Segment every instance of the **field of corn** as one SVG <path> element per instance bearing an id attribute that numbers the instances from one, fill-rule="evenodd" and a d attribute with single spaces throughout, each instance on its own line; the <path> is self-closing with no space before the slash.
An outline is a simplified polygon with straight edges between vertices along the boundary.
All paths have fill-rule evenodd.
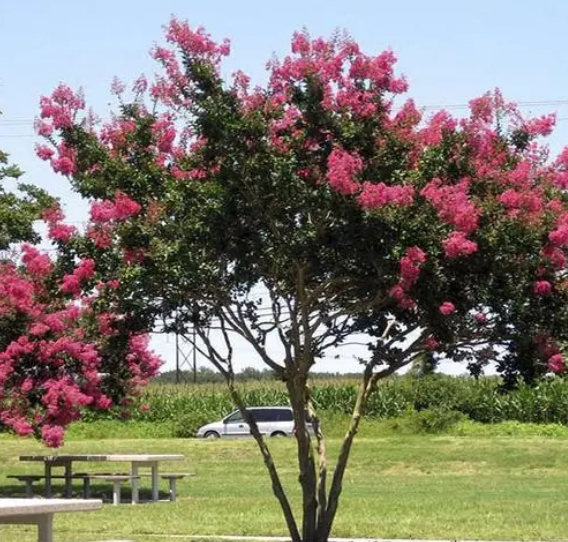
<path id="1" fill-rule="evenodd" d="M 373 418 L 394 418 L 416 412 L 430 410 L 460 413 L 472 420 L 484 423 L 495 423 L 506 421 L 568 424 L 568 381 L 560 379 L 545 381 L 533 386 L 521 384 L 516 390 L 508 392 L 500 391 L 498 378 L 487 377 L 477 380 L 467 377 L 455 377 L 444 375 L 434 375 L 426 377 L 398 377 L 382 382 L 371 396 L 364 415 Z M 185 429 L 178 436 L 192 436 L 196 427 L 221 418 L 234 408 L 223 384 L 154 384 L 149 386 L 139 400 L 142 407 L 134 410 L 133 420 L 158 423 L 166 422 Z M 317 410 L 327 414 L 347 414 L 351 412 L 356 392 L 357 381 L 339 378 L 334 380 L 315 380 L 313 387 L 313 398 Z M 276 381 L 242 382 L 240 388 L 246 403 L 251 406 L 270 405 L 284 405 L 288 403 L 284 384 Z M 112 417 L 108 413 L 96 417 Z"/>

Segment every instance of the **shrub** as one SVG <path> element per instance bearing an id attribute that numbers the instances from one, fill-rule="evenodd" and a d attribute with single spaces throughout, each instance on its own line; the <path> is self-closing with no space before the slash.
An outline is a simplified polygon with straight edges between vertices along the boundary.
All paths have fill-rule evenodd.
<path id="1" fill-rule="evenodd" d="M 173 436 L 177 438 L 188 438 L 195 437 L 198 429 L 202 426 L 213 421 L 206 413 L 195 411 L 182 414 L 175 422 L 173 429 Z"/>
<path id="2" fill-rule="evenodd" d="M 460 422 L 465 420 L 466 416 L 462 413 L 454 410 L 449 410 L 443 407 L 433 407 L 413 413 L 412 419 L 417 433 L 441 433 L 445 432 Z"/>
<path id="3" fill-rule="evenodd" d="M 394 433 L 409 434 L 437 434 L 447 432 L 459 423 L 468 420 L 466 416 L 460 412 L 437 407 L 432 407 L 417 412 L 413 410 L 409 409 L 402 415 L 398 417 L 390 419 L 387 424 L 387 429 Z"/>

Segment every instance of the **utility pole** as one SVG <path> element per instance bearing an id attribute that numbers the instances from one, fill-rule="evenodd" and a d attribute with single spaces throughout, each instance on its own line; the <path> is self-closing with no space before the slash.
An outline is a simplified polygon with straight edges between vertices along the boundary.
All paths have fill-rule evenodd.
<path id="1" fill-rule="evenodd" d="M 175 382 L 178 384 L 183 381 L 184 367 L 187 374 L 191 371 L 193 384 L 197 382 L 197 347 L 196 349 L 197 334 L 195 324 L 192 328 L 191 333 L 191 339 L 183 334 L 181 327 L 176 318 L 175 337 L 175 348 L 176 352 L 175 356 L 176 370 Z M 190 345 L 191 349 L 190 351 L 185 349 L 185 345 Z"/>
<path id="2" fill-rule="evenodd" d="M 196 361 L 197 357 L 196 340 L 197 335 L 196 334 L 196 330 L 195 323 L 192 328 L 192 332 L 193 344 L 192 346 L 193 350 L 193 384 L 197 383 L 197 368 Z"/>
<path id="3" fill-rule="evenodd" d="M 175 340 L 176 358 L 176 384 L 179 384 L 181 379 L 180 368 L 180 357 L 179 336 L 179 331 L 176 326 Z"/>

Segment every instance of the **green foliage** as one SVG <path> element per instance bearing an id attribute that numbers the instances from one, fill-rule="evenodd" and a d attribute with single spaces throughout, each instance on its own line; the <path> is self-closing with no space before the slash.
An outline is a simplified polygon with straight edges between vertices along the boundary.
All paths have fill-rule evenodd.
<path id="1" fill-rule="evenodd" d="M 531 437 L 568 438 L 568 426 L 557 423 L 530 423 L 515 421 L 506 421 L 493 424 L 483 424 L 466 419 L 450 429 L 450 433 L 454 435 L 476 437 Z"/>
<path id="2" fill-rule="evenodd" d="M 0 150 L 0 250 L 6 250 L 11 244 L 24 241 L 29 242 L 39 242 L 39 235 L 33 230 L 34 222 L 41 218 L 41 212 L 52 204 L 54 200 L 43 190 L 32 185 L 17 182 L 23 173 L 17 166 L 10 164 L 8 154 Z M 12 182 L 14 186 L 5 185 Z"/>
<path id="3" fill-rule="evenodd" d="M 183 414 L 177 418 L 173 427 L 173 436 L 177 438 L 190 438 L 195 436 L 198 429 L 204 425 L 211 422 L 211 418 L 205 413 L 197 411 L 191 411 Z"/>
<path id="4" fill-rule="evenodd" d="M 443 407 L 433 407 L 418 411 L 408 411 L 402 416 L 390 420 L 388 426 L 396 433 L 422 434 L 423 433 L 432 434 L 445 433 L 461 422 L 465 421 L 466 417 L 463 413 Z"/>

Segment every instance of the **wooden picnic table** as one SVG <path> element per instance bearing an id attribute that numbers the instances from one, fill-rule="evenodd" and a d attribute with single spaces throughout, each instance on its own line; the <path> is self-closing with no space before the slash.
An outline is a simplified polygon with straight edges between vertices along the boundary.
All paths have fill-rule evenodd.
<path id="1" fill-rule="evenodd" d="M 68 499 L 37 499 L 15 498 L 0 498 L 0 524 L 35 524 L 38 528 L 38 542 L 52 542 L 53 536 L 53 520 L 55 513 L 63 512 L 92 511 L 102 508 L 102 500 Z"/>
<path id="2" fill-rule="evenodd" d="M 65 494 L 67 498 L 71 497 L 73 474 L 73 462 L 131 462 L 132 503 L 136 504 L 139 500 L 139 468 L 151 468 L 152 501 L 157 501 L 159 496 L 159 463 L 165 461 L 182 461 L 185 456 L 173 454 L 75 454 L 73 455 L 25 455 L 19 457 L 20 461 L 35 461 L 44 463 L 46 497 L 51 497 L 51 489 L 52 467 L 60 467 L 64 469 L 65 485 Z"/>

